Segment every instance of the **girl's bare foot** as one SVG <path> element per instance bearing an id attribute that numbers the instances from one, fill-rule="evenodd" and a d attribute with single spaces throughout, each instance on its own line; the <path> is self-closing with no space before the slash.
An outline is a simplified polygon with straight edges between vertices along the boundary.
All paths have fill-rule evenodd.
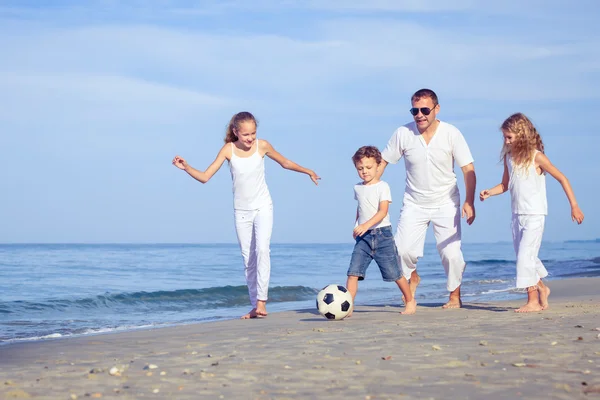
<path id="1" fill-rule="evenodd" d="M 402 313 L 400 314 L 407 315 L 415 314 L 416 310 L 416 306 L 417 304 L 415 299 L 413 298 L 411 301 L 407 302 L 405 302 L 405 307 L 404 311 L 400 312 Z"/>
<path id="2" fill-rule="evenodd" d="M 548 299 L 551 292 L 550 288 L 548 286 L 544 286 L 539 288 L 539 299 L 540 305 L 542 308 L 542 310 L 545 310 L 549 308 L 549 306 Z"/>
<path id="3" fill-rule="evenodd" d="M 258 316 L 256 309 L 257 308 L 253 308 L 250 312 L 242 316 L 241 319 L 246 319 L 257 318 Z"/>
<path id="4" fill-rule="evenodd" d="M 258 300 L 257 303 L 256 312 L 257 316 L 262 317 L 264 317 L 268 315 L 266 308 L 266 301 L 264 301 Z"/>

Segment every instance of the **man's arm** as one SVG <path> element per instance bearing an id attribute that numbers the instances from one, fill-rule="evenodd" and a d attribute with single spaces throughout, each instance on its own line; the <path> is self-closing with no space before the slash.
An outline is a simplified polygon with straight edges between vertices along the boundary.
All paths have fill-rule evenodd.
<path id="1" fill-rule="evenodd" d="M 380 181 L 381 177 L 383 174 L 387 165 L 388 165 L 388 162 L 382 159 L 381 163 L 380 164 L 377 169 L 377 175 L 376 179 Z"/>
<path id="2" fill-rule="evenodd" d="M 467 217 L 467 222 L 470 226 L 472 224 L 475 218 L 474 198 L 475 194 L 476 184 L 476 176 L 473 162 L 461 167 L 464 177 L 466 194 L 465 195 L 465 202 L 462 209 L 462 217 Z"/>

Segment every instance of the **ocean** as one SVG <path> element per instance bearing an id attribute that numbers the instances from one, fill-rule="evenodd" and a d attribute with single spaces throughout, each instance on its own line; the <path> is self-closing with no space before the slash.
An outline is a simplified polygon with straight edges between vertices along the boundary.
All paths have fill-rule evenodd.
<path id="1" fill-rule="evenodd" d="M 40 340 L 195 323 L 236 318 L 248 312 L 250 308 L 238 244 L 0 244 L 0 345 L 22 340 Z M 268 312 L 314 308 L 316 292 L 331 283 L 344 284 L 353 244 L 271 244 L 272 265 Z M 524 298 L 524 294 L 515 291 L 515 258 L 512 243 L 463 244 L 463 252 L 468 263 L 462 287 L 463 301 L 485 301 Z M 549 279 L 600 276 L 600 241 L 543 242 L 540 256 L 550 273 Z M 427 244 L 424 257 L 419 261 L 419 273 L 423 277 L 416 296 L 419 303 L 443 303 L 447 297 L 444 272 L 434 244 Z M 383 282 L 377 265 L 373 262 L 367 272 L 367 278 L 360 283 L 356 305 L 378 304 L 401 305 L 400 292 L 394 283 Z"/>

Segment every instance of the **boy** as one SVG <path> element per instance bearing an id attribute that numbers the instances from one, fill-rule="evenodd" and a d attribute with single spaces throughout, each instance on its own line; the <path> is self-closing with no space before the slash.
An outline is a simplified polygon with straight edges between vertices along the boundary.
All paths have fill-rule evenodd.
<path id="1" fill-rule="evenodd" d="M 353 232 L 353 236 L 356 241 L 347 275 L 348 277 L 346 286 L 354 299 L 358 289 L 358 281 L 363 280 L 367 269 L 373 258 L 379 267 L 384 281 L 394 281 L 403 293 L 405 301 L 405 309 L 401 314 L 414 314 L 416 310 L 416 302 L 410 290 L 408 282 L 402 274 L 388 213 L 389 204 L 392 200 L 389 186 L 386 182 L 379 180 L 379 169 L 382 159 L 380 151 L 375 146 L 363 146 L 356 152 L 352 158 L 359 176 L 363 181 L 354 187 L 355 198 L 358 202 L 356 225 Z"/>

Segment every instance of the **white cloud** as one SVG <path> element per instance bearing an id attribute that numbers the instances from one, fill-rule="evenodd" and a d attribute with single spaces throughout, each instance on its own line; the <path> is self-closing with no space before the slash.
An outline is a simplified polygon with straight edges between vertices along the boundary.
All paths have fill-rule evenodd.
<path id="1" fill-rule="evenodd" d="M 125 26 L 100 26 L 40 31 L 2 39 L 7 61 L 0 68 L 13 75 L 17 69 L 32 74 L 58 74 L 128 76 L 162 85 L 186 87 L 191 91 L 221 93 L 231 96 L 254 92 L 257 98 L 298 93 L 293 98 L 305 97 L 349 84 L 342 92 L 352 90 L 351 86 L 376 80 L 387 81 L 397 89 L 412 88 L 421 81 L 462 98 L 510 100 L 517 91 L 524 99 L 535 100 L 598 96 L 586 77 L 570 72 L 574 70 L 589 70 L 598 63 L 598 54 L 589 51 L 597 44 L 592 42 L 574 44 L 528 43 L 518 36 L 498 35 L 473 36 L 440 28 L 435 29 L 415 23 L 372 19 L 340 19 L 319 24 L 320 39 L 301 40 L 285 36 L 257 34 L 215 34 L 141 25 Z"/>
<path id="2" fill-rule="evenodd" d="M 152 122 L 173 120 L 183 115 L 197 113 L 199 109 L 218 108 L 228 105 L 230 101 L 221 97 L 197 92 L 192 90 L 165 85 L 122 76 L 85 75 L 81 74 L 49 75 L 5 74 L 0 75 L 0 101 L 4 105 L 0 110 L 0 120 L 21 120 L 29 118 L 33 113 L 39 118 L 51 120 L 69 114 L 72 119 L 92 121 L 110 120 L 114 122 L 131 121 L 143 121 Z"/>

